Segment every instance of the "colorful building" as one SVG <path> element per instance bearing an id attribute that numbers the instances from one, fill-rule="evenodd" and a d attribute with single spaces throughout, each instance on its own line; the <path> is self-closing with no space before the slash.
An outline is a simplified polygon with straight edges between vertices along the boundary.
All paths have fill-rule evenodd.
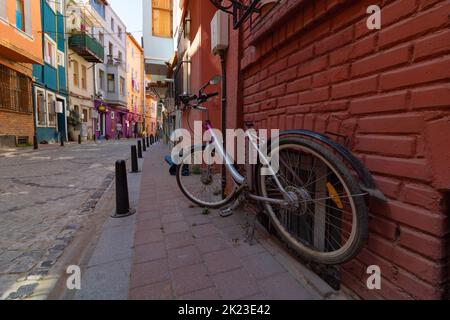
<path id="1" fill-rule="evenodd" d="M 131 33 L 127 33 L 127 71 L 128 107 L 127 129 L 126 136 L 131 137 L 139 135 L 144 131 L 145 131 L 144 126 L 145 85 L 144 80 L 144 53 L 142 47 L 136 40 Z"/>
<path id="2" fill-rule="evenodd" d="M 104 62 L 104 35 L 102 31 L 94 32 L 94 27 L 98 28 L 102 26 L 102 13 L 97 11 L 94 2 L 75 0 L 69 0 L 67 4 L 66 19 L 66 29 L 68 36 L 68 73 L 69 95 L 69 108 L 71 112 L 70 117 L 74 116 L 74 112 L 80 120 L 81 124 L 75 127 L 69 123 L 69 134 L 72 140 L 77 140 L 79 134 L 85 139 L 93 139 L 95 132 L 99 130 L 99 113 L 94 107 L 94 100 L 97 93 L 95 79 L 95 64 Z"/>
<path id="3" fill-rule="evenodd" d="M 65 36 L 65 21 L 64 14 L 65 10 L 64 1 L 57 2 L 49 0 L 40 0 L 41 8 L 42 33 L 39 35 L 42 42 L 42 51 L 44 59 L 44 65 L 33 65 L 33 75 L 34 79 L 33 88 L 33 96 L 35 115 L 35 121 L 37 138 L 39 143 L 45 142 L 52 143 L 59 141 L 60 137 L 65 140 L 67 139 L 67 121 L 66 117 L 67 103 L 66 59 Z"/>
<path id="4" fill-rule="evenodd" d="M 119 131 L 116 126 L 120 123 L 122 130 L 122 137 L 124 132 L 128 130 L 127 122 L 128 116 L 127 86 L 126 55 L 126 27 L 119 17 L 109 5 L 106 1 L 98 0 L 88 0 L 102 17 L 102 27 L 94 27 L 94 33 L 98 34 L 102 33 L 104 37 L 104 41 L 106 49 L 104 64 L 96 64 L 95 69 L 96 93 L 95 102 L 95 107 L 99 114 L 99 120 L 96 132 L 97 137 L 103 137 L 107 139 L 113 139 L 118 137 Z"/>
<path id="5" fill-rule="evenodd" d="M 41 7 L 39 1 L 1 0 L 0 5 L 0 128 L 0 146 L 14 146 L 33 142 L 34 131 L 32 85 L 32 64 L 43 64 L 41 22 Z"/>

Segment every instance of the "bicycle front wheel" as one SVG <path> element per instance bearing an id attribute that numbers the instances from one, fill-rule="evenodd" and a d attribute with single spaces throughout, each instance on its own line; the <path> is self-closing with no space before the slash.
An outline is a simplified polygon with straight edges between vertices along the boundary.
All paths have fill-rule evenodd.
<path id="1" fill-rule="evenodd" d="M 235 185 L 227 191 L 222 182 L 222 165 L 218 164 L 210 164 L 210 161 L 205 161 L 205 152 L 206 146 L 193 146 L 189 153 L 184 155 L 182 158 L 181 164 L 177 166 L 177 182 L 179 187 L 185 196 L 192 202 L 203 208 L 219 209 L 224 207 L 233 201 L 237 195 L 237 189 Z"/>
<path id="2" fill-rule="evenodd" d="M 295 251 L 301 256 L 308 260 L 324 264 L 343 264 L 357 255 L 366 241 L 368 230 L 368 215 L 364 195 L 357 182 L 345 165 L 331 152 L 321 145 L 309 140 L 293 137 L 280 139 L 278 147 L 271 151 L 271 155 L 278 154 L 279 160 L 279 169 L 276 176 L 292 200 L 289 206 L 283 207 L 267 203 L 264 205 L 279 236 Z M 267 198 L 278 199 L 283 199 L 283 195 L 273 175 L 262 175 L 262 167 L 260 164 L 257 168 L 257 182 L 261 195 Z"/>

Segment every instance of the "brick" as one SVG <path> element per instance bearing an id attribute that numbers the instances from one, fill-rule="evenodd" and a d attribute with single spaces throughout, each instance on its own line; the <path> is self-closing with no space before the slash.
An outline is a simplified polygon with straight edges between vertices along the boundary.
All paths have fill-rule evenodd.
<path id="1" fill-rule="evenodd" d="M 260 105 L 258 104 L 252 104 L 254 105 L 244 106 L 244 113 L 254 113 L 259 111 L 260 107 Z"/>
<path id="2" fill-rule="evenodd" d="M 345 65 L 341 66 L 335 67 L 320 73 L 313 75 L 312 86 L 315 87 L 320 87 L 328 85 L 335 83 L 340 82 L 349 78 L 349 67 L 348 65 Z"/>
<path id="3" fill-rule="evenodd" d="M 345 46 L 345 47 L 332 51 L 329 55 L 329 60 L 330 66 L 334 66 L 342 64 L 350 61 L 353 51 L 352 46 Z"/>
<path id="4" fill-rule="evenodd" d="M 288 65 L 289 67 L 294 66 L 301 64 L 310 59 L 313 57 L 313 46 L 309 46 L 309 47 L 303 49 L 291 55 L 288 60 Z"/>
<path id="5" fill-rule="evenodd" d="M 438 260 L 443 259 L 446 255 L 446 251 L 443 240 L 406 227 L 402 227 L 401 230 L 398 243 L 402 246 L 433 260 Z"/>
<path id="6" fill-rule="evenodd" d="M 377 89 L 377 77 L 375 76 L 366 78 L 358 79 L 352 81 L 348 81 L 340 84 L 334 85 L 332 88 L 332 98 L 341 98 L 355 96 L 367 93 L 375 92 Z"/>
<path id="7" fill-rule="evenodd" d="M 438 107 L 446 107 L 450 106 L 450 85 L 439 84 L 439 85 L 432 86 L 424 88 L 417 89 L 413 89 L 411 95 L 411 107 L 414 109 L 420 109 Z"/>
<path id="8" fill-rule="evenodd" d="M 377 186 L 380 191 L 387 196 L 393 198 L 397 198 L 399 194 L 401 183 L 400 181 L 395 179 L 384 177 L 378 176 L 374 176 L 374 179 Z"/>
<path id="9" fill-rule="evenodd" d="M 203 263 L 190 266 L 172 271 L 172 281 L 173 289 L 176 295 L 179 296 L 189 293 L 208 288 L 213 287 L 214 285 Z"/>
<path id="10" fill-rule="evenodd" d="M 441 210 L 441 205 L 442 195 L 435 190 L 429 187 L 423 185 L 411 184 L 405 184 L 402 190 L 402 201 L 415 205 L 423 207 L 432 211 L 437 212 Z"/>
<path id="11" fill-rule="evenodd" d="M 280 72 L 285 69 L 286 69 L 288 61 L 288 59 L 287 58 L 283 58 L 273 64 L 269 67 L 269 72 L 271 75 L 276 74 Z"/>
<path id="12" fill-rule="evenodd" d="M 376 153 L 391 156 L 412 157 L 415 152 L 415 138 L 411 137 L 394 136 L 374 135 L 361 135 L 357 137 L 356 150 L 364 152 Z"/>
<path id="13" fill-rule="evenodd" d="M 166 258 L 167 255 L 165 246 L 163 242 L 158 242 L 160 243 L 152 243 L 139 246 L 136 246 L 134 250 L 134 262 L 137 263 L 142 263 L 161 259 Z"/>
<path id="14" fill-rule="evenodd" d="M 376 39 L 375 35 L 372 35 L 359 40 L 352 45 L 351 50 L 349 53 L 348 58 L 353 59 L 359 58 L 363 56 L 365 56 L 369 54 L 375 50 L 376 43 Z M 331 57 L 330 60 L 332 60 Z"/>
<path id="15" fill-rule="evenodd" d="M 375 95 L 370 97 L 352 100 L 350 104 L 350 112 L 353 114 L 363 114 L 378 113 L 386 111 L 405 111 L 407 108 L 407 92 L 406 91 L 402 92 L 396 92 L 391 94 L 379 95 Z"/>
<path id="16" fill-rule="evenodd" d="M 175 269 L 191 265 L 197 264 L 201 262 L 201 258 L 200 254 L 198 250 L 195 246 L 186 247 L 174 249 L 170 249 L 168 252 L 168 260 L 170 269 Z"/>
<path id="17" fill-rule="evenodd" d="M 367 248 L 377 254 L 381 255 L 390 261 L 395 261 L 396 264 L 420 278 L 432 284 L 439 284 L 442 280 L 442 268 L 437 264 L 410 251 L 403 248 L 376 235 L 372 234 L 369 238 Z"/>
<path id="18" fill-rule="evenodd" d="M 287 84 L 286 89 L 286 93 L 290 93 L 303 91 L 311 88 L 311 78 L 312 77 L 308 76 L 289 83 Z"/>
<path id="19" fill-rule="evenodd" d="M 376 72 L 392 67 L 407 63 L 410 56 L 411 46 L 407 45 L 396 48 L 383 52 L 381 52 L 366 58 L 358 61 L 352 64 L 352 76 L 356 77 Z"/>
<path id="20" fill-rule="evenodd" d="M 353 33 L 353 27 L 351 26 L 328 37 L 327 37 L 316 43 L 315 47 L 315 51 L 316 55 L 321 55 L 335 49 L 343 46 L 347 44 L 352 41 Z"/>
<path id="21" fill-rule="evenodd" d="M 238 257 L 234 256 L 233 249 L 229 248 L 221 251 L 218 251 L 205 254 L 203 257 L 204 260 L 210 275 L 229 271 L 242 268 L 242 264 Z"/>
<path id="22" fill-rule="evenodd" d="M 373 203 L 372 210 L 373 214 L 378 214 L 388 219 L 393 220 L 435 236 L 441 237 L 446 234 L 446 224 L 447 218 L 439 214 L 431 213 L 427 210 L 397 201 L 392 200 L 385 204 L 377 203 Z"/>
<path id="23" fill-rule="evenodd" d="M 260 109 L 264 111 L 265 110 L 271 110 L 276 108 L 277 104 L 277 100 L 275 99 L 269 99 L 271 100 L 266 100 L 260 103 Z"/>
<path id="24" fill-rule="evenodd" d="M 294 66 L 281 71 L 277 76 L 277 84 L 285 83 L 294 79 L 297 77 L 297 66 Z"/>
<path id="25" fill-rule="evenodd" d="M 382 27 L 386 27 L 410 15 L 417 10 L 417 5 L 415 0 L 402 0 L 398 1 L 394 1 L 393 3 L 382 8 Z"/>
<path id="26" fill-rule="evenodd" d="M 300 93 L 298 97 L 298 101 L 300 104 L 304 104 L 318 102 L 328 100 L 329 96 L 329 91 L 328 87 L 322 87 L 324 88 L 313 89 L 313 90 Z"/>
<path id="27" fill-rule="evenodd" d="M 316 58 L 313 60 L 307 62 L 299 66 L 298 75 L 298 77 L 303 77 L 303 76 L 319 72 L 323 70 L 327 67 L 328 62 L 328 58 L 325 56 L 321 56 L 323 57 Z"/>
<path id="28" fill-rule="evenodd" d="M 419 64 L 417 64 L 393 71 L 381 75 L 380 84 L 382 90 L 388 90 L 420 84 L 435 81 L 448 79 L 450 76 L 450 56 L 442 59 L 438 59 Z"/>
<path id="29" fill-rule="evenodd" d="M 379 46 L 383 48 L 394 43 L 407 40 L 417 35 L 440 27 L 444 27 L 448 22 L 448 16 L 450 9 L 450 4 L 447 3 L 444 5 L 433 8 L 418 15 L 404 20 L 387 28 L 382 29 L 379 34 Z"/>
<path id="30" fill-rule="evenodd" d="M 259 290 L 256 284 L 252 281 L 247 272 L 242 269 L 232 271 L 215 275 L 213 277 L 214 282 L 220 294 L 223 299 L 227 299 L 233 300 L 245 298 L 259 293 Z"/>
<path id="31" fill-rule="evenodd" d="M 347 109 L 348 107 L 348 101 L 346 100 L 342 100 L 340 101 L 325 101 L 313 106 L 311 109 L 312 112 L 328 112 L 343 111 Z"/>
<path id="32" fill-rule="evenodd" d="M 173 299 L 172 289 L 170 281 L 167 281 L 154 284 L 136 288 L 130 290 L 129 299 L 132 300 L 166 300 Z"/>
<path id="33" fill-rule="evenodd" d="M 379 234 L 381 236 L 387 239 L 392 241 L 396 241 L 397 235 L 397 227 L 396 223 L 393 222 L 387 219 L 386 219 L 379 217 L 371 217 L 369 223 L 369 229 L 371 232 L 375 232 Z"/>
<path id="34" fill-rule="evenodd" d="M 414 55 L 414 59 L 416 60 L 431 56 L 437 55 L 441 55 L 450 52 L 450 30 L 445 30 L 445 31 L 438 33 L 416 41 L 414 46 L 415 48 Z"/>
<path id="35" fill-rule="evenodd" d="M 450 186 L 450 172 L 449 168 L 450 158 L 450 148 L 442 146 L 450 146 L 450 117 L 427 123 L 426 134 L 427 149 L 429 153 L 429 157 L 431 160 L 431 165 L 433 172 L 433 186 L 438 189 L 449 190 Z"/>
<path id="36" fill-rule="evenodd" d="M 279 98 L 278 99 L 277 101 L 278 107 L 284 107 L 296 105 L 298 101 L 298 95 L 296 94 L 292 94 L 287 96 Z"/>
<path id="37" fill-rule="evenodd" d="M 309 292 L 291 275 L 288 273 L 281 273 L 265 279 L 258 282 L 265 296 L 272 300 L 307 300 L 313 298 Z"/>
<path id="38" fill-rule="evenodd" d="M 280 84 L 282 85 L 274 86 L 267 90 L 267 98 L 272 98 L 281 96 L 285 94 L 286 92 L 286 85 L 284 84 Z"/>
<path id="39" fill-rule="evenodd" d="M 425 122 L 422 115 L 416 114 L 400 114 L 396 115 L 388 115 L 384 116 L 368 117 L 360 119 L 359 124 L 359 132 L 368 133 L 418 133 L 422 132 L 425 127 Z"/>
<path id="40" fill-rule="evenodd" d="M 405 177 L 422 181 L 429 182 L 431 179 L 431 171 L 426 161 L 421 159 L 411 159 L 393 158 L 374 155 L 367 155 L 365 161 L 367 166 L 370 170 L 375 172 L 394 176 L 399 177 Z"/>

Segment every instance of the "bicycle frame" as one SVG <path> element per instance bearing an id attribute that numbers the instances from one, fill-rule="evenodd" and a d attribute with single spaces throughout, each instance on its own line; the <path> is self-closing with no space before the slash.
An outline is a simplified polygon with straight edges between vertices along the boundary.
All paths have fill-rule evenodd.
<path id="1" fill-rule="evenodd" d="M 263 165 L 268 167 L 270 175 L 273 177 L 279 189 L 283 195 L 284 200 L 274 199 L 263 197 L 257 195 L 249 194 L 249 197 L 257 201 L 272 203 L 281 205 L 285 205 L 287 203 L 291 200 L 290 196 L 282 185 L 277 176 L 270 163 L 270 160 L 266 156 L 261 150 L 258 145 L 256 137 L 247 131 L 245 134 L 249 141 L 252 146 L 257 152 Z M 245 186 L 247 178 L 242 176 L 238 171 L 235 166 L 228 153 L 224 149 L 223 144 L 218 142 L 220 141 L 215 133 L 213 128 L 209 120 L 206 120 L 204 125 L 207 130 L 212 138 L 212 142 L 220 156 L 225 160 L 225 167 L 232 177 L 235 183 L 239 186 Z M 250 181 L 249 184 L 254 182 Z M 202 106 L 200 110 L 203 110 Z M 209 117 L 209 111 L 208 113 L 208 119 Z"/>

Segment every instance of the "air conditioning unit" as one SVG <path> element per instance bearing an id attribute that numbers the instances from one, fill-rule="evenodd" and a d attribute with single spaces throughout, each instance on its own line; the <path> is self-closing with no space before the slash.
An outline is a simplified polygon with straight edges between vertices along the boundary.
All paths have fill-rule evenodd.
<path id="1" fill-rule="evenodd" d="M 229 17 L 227 13 L 220 10 L 218 10 L 214 16 L 211 22 L 211 43 L 212 53 L 216 56 L 220 51 L 228 49 L 229 44 Z"/>

